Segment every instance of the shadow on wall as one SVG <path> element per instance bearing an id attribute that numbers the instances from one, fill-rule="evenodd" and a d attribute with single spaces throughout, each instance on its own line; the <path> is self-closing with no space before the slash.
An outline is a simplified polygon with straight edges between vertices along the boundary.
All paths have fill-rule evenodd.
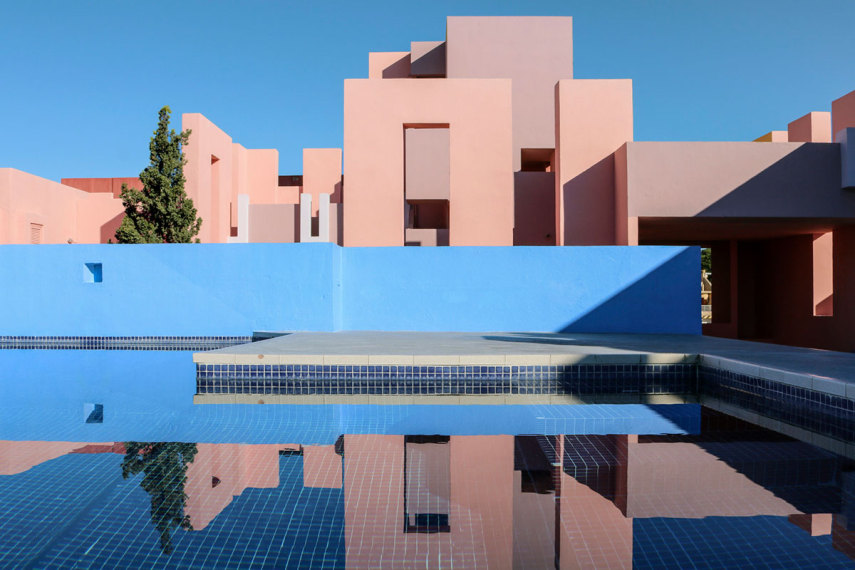
<path id="1" fill-rule="evenodd" d="M 615 154 L 610 154 L 563 185 L 564 233 L 564 244 L 569 245 L 610 245 L 614 243 L 615 227 L 614 213 L 615 209 L 614 185 L 615 181 Z"/>
<path id="2" fill-rule="evenodd" d="M 665 315 L 654 322 L 650 322 L 650 306 L 659 307 L 661 311 L 681 315 L 697 312 L 697 325 L 694 334 L 701 334 L 700 295 L 695 299 L 684 294 L 681 281 L 674 279 L 675 272 L 674 265 L 684 265 L 690 267 L 697 263 L 698 251 L 695 247 L 684 250 L 607 299 L 588 312 L 571 321 L 557 331 L 563 333 L 579 333 L 587 331 L 610 332 L 623 332 L 627 330 L 644 330 L 648 333 L 664 333 L 673 332 L 672 319 Z"/>
<path id="3" fill-rule="evenodd" d="M 644 330 L 650 333 L 674 334 L 674 330 L 665 330 L 663 322 L 668 323 L 669 319 L 659 319 L 655 322 L 650 322 L 650 305 L 661 307 L 665 310 L 673 309 L 675 314 L 682 315 L 697 309 L 697 331 L 684 331 L 688 334 L 701 334 L 700 297 L 696 304 L 692 298 L 685 299 L 674 282 L 674 269 L 668 266 L 674 263 L 686 263 L 690 265 L 697 259 L 697 252 L 694 248 L 684 250 L 652 271 L 607 299 L 588 312 L 571 321 L 555 332 L 562 333 L 606 333 L 610 332 L 621 333 L 630 330 Z M 508 342 L 565 345 L 590 345 L 591 340 L 568 337 L 558 337 L 551 333 L 524 332 L 501 335 L 485 335 L 484 339 Z M 613 348 L 622 348 L 628 350 L 638 350 L 638 345 L 631 341 L 625 344 L 610 337 L 605 344 Z M 675 306 L 674 303 L 680 303 L 692 306 Z"/>
<path id="4" fill-rule="evenodd" d="M 813 143 L 802 145 L 767 167 L 698 213 L 698 217 L 801 217 L 822 214 L 829 217 L 851 214 L 851 207 L 841 210 L 841 205 L 855 206 L 855 197 L 841 193 L 841 169 L 838 145 L 831 143 L 823 144 Z M 819 204 L 825 204 L 828 212 L 816 212 Z"/>
<path id="5" fill-rule="evenodd" d="M 101 243 L 108 243 L 109 239 L 115 241 L 115 235 L 125 215 L 123 211 L 111 219 L 101 226 L 100 231 L 100 239 Z"/>

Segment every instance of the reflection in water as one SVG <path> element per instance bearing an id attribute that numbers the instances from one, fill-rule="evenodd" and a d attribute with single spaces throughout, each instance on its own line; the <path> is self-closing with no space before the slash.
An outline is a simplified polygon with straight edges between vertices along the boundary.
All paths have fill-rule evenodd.
<path id="1" fill-rule="evenodd" d="M 0 539 L 0 566 L 53 567 L 84 558 L 97 566 L 224 566 L 239 560 L 243 565 L 369 568 L 434 567 L 505 568 L 561 568 L 728 567 L 755 563 L 772 552 L 793 567 L 851 567 L 855 554 L 855 463 L 787 437 L 704 410 L 702 433 L 694 435 L 389 435 L 345 434 L 333 445 L 276 444 L 0 442 L 0 520 L 21 520 L 23 530 L 49 519 L 51 530 L 28 543 L 6 527 Z M 113 483 L 86 473 L 83 454 L 113 454 Z M 150 522 L 138 516 L 147 500 L 137 491 L 123 504 L 137 480 L 122 482 L 115 468 L 121 457 L 123 478 L 144 472 L 140 485 L 150 496 L 151 519 L 161 538 L 153 541 Z M 45 489 L 72 466 L 88 483 Z M 19 558 L 4 561 L 2 550 L 13 544 Z M 49 508 L 58 498 L 64 509 Z M 69 507 L 79 497 L 80 511 Z M 172 535 L 177 528 L 195 531 Z"/>
<path id="2" fill-rule="evenodd" d="M 184 509 L 187 499 L 184 489 L 186 478 L 187 464 L 192 462 L 197 452 L 196 443 L 166 442 L 125 442 L 126 453 L 122 465 L 122 476 L 126 479 L 141 472 L 145 474 L 140 485 L 151 497 L 151 519 L 160 534 L 160 548 L 166 555 L 172 552 L 172 531 L 179 527 L 186 530 L 192 530 L 189 516 L 184 514 Z"/>

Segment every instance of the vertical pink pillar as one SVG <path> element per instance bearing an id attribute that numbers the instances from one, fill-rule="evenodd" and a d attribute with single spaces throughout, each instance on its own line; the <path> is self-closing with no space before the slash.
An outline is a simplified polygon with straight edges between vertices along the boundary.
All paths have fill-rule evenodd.
<path id="1" fill-rule="evenodd" d="M 841 97 L 832 102 L 832 137 L 836 137 L 838 132 L 847 127 L 855 127 L 855 90 Z"/>
<path id="2" fill-rule="evenodd" d="M 632 80 L 561 80 L 556 87 L 556 225 L 557 245 L 615 245 L 617 235 L 626 236 L 625 232 L 616 232 L 615 223 L 616 215 L 615 152 L 633 137 Z"/>
<path id="3" fill-rule="evenodd" d="M 818 316 L 833 316 L 833 232 L 828 232 L 821 234 L 814 234 L 812 243 L 813 287 L 813 315 Z"/>
<path id="4" fill-rule="evenodd" d="M 188 162 L 184 169 L 186 179 L 185 190 L 194 203 L 198 216 L 202 218 L 202 226 L 198 237 L 204 243 L 226 243 L 230 235 L 231 207 L 229 198 L 232 193 L 234 158 L 231 138 L 200 113 L 182 114 L 182 130 L 191 129 L 191 133 L 189 141 L 184 150 Z"/>
<path id="5" fill-rule="evenodd" d="M 624 144 L 614 153 L 615 167 L 615 245 L 638 245 L 638 217 L 628 215 L 628 144 Z"/>
<path id="6" fill-rule="evenodd" d="M 514 468 L 514 436 L 503 435 L 499 436 L 455 436 L 451 438 L 451 483 L 452 504 L 460 507 L 455 523 L 459 530 L 452 538 L 455 551 L 470 552 L 474 557 L 472 567 L 483 568 L 509 568 L 513 560 L 513 490 Z"/>

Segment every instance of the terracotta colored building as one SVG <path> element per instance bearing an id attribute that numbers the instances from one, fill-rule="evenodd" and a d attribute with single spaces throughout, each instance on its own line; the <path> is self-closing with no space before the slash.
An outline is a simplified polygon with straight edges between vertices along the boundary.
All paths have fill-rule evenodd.
<path id="1" fill-rule="evenodd" d="M 304 149 L 302 175 L 279 175 L 276 149 L 247 149 L 199 113 L 182 115 L 182 128 L 194 131 L 187 146 L 187 190 L 202 218 L 201 242 L 287 242 L 330 241 L 344 246 L 465 245 L 479 246 L 684 244 L 711 247 L 715 298 L 706 334 L 855 351 L 855 339 L 846 332 L 855 315 L 855 90 L 831 103 L 831 112 L 812 112 L 752 142 L 634 142 L 632 84 L 630 79 L 578 79 L 573 76 L 572 18 L 558 17 L 448 17 L 445 41 L 412 42 L 408 52 L 369 53 L 367 79 L 345 79 L 343 149 Z M 122 219 L 118 190 L 125 179 L 62 179 L 62 185 L 11 169 L 0 169 L 0 243 L 106 242 Z"/>

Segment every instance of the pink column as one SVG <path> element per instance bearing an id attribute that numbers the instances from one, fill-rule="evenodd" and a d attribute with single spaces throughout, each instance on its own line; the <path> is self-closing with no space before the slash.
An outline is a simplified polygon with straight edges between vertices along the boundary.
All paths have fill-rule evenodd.
<path id="1" fill-rule="evenodd" d="M 841 97 L 832 102 L 832 137 L 836 137 L 837 133 L 843 129 L 849 127 L 855 127 L 855 90 Z"/>
<path id="2" fill-rule="evenodd" d="M 610 245 L 615 243 L 618 233 L 624 238 L 625 232 L 616 232 L 615 223 L 616 213 L 615 152 L 625 143 L 633 139 L 632 80 L 562 80 L 556 85 L 556 151 L 557 165 L 556 188 L 556 229 L 558 245 Z"/>

